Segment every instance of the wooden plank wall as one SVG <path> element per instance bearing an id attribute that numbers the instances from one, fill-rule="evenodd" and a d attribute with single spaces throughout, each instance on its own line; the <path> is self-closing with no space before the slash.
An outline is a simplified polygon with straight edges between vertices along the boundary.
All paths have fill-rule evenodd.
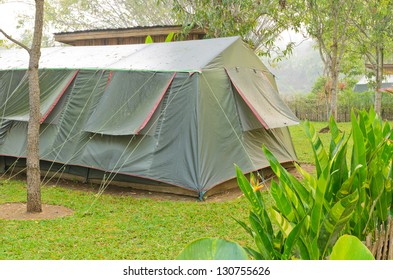
<path id="1" fill-rule="evenodd" d="M 115 34 L 107 31 L 107 36 L 100 34 L 96 36 L 95 34 L 90 35 L 88 34 L 84 34 L 80 36 L 76 36 L 75 34 L 62 34 L 55 36 L 55 39 L 61 42 L 76 46 L 84 46 L 107 45 L 112 45 L 135 44 L 144 44 L 147 36 L 149 35 L 149 31 L 146 31 L 145 34 L 139 34 L 135 36 L 130 36 L 119 34 L 113 35 Z M 204 34 L 200 32 L 195 33 L 190 33 L 184 40 L 198 40 L 204 38 Z M 164 42 L 169 32 L 162 34 L 151 35 L 153 42 Z M 176 41 L 176 38 L 173 40 Z"/>
<path id="2" fill-rule="evenodd" d="M 390 216 L 386 226 L 383 225 L 379 228 L 375 229 L 373 233 L 368 235 L 366 239 L 366 245 L 370 250 L 374 256 L 376 260 L 393 260 L 393 221 Z"/>

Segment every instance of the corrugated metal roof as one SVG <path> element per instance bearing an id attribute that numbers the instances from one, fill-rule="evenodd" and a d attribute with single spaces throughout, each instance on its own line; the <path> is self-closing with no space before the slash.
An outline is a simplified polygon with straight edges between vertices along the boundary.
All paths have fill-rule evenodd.
<path id="1" fill-rule="evenodd" d="M 369 86 L 369 82 L 366 76 L 363 76 L 358 82 L 355 86 L 353 90 L 356 92 L 362 92 L 370 90 Z M 393 85 L 393 75 L 385 75 L 381 86 L 382 89 L 392 87 Z"/>
<path id="2" fill-rule="evenodd" d="M 134 45 L 94 46 L 84 46 L 64 47 L 44 48 L 41 50 L 40 69 L 94 69 L 123 70 L 157 71 L 195 72 L 199 71 L 211 61 L 237 40 L 241 40 L 240 37 L 223 38 L 188 41 Z M 0 50 L 0 70 L 24 69 L 28 69 L 28 55 L 26 51 L 21 49 L 13 49 L 9 50 Z"/>

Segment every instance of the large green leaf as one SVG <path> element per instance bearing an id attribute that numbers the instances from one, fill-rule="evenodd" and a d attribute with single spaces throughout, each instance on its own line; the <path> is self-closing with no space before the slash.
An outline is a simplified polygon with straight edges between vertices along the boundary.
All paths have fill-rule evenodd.
<path id="1" fill-rule="evenodd" d="M 328 163 L 329 161 L 328 156 L 320 139 L 314 127 L 307 121 L 306 121 L 304 125 L 306 134 L 312 146 L 312 148 L 315 160 L 315 164 L 318 178 L 322 173 L 323 169 L 328 167 Z"/>
<path id="2" fill-rule="evenodd" d="M 330 256 L 330 260 L 374 260 L 374 257 L 367 247 L 356 237 L 351 235 L 342 235 L 337 241 L 333 247 L 332 253 Z"/>
<path id="3" fill-rule="evenodd" d="M 329 184 L 329 188 L 327 192 L 326 199 L 329 201 L 331 201 L 340 188 L 340 187 L 348 178 L 347 153 L 347 141 L 344 141 L 343 137 L 338 143 L 334 150 L 334 154 L 331 159 L 330 168 L 330 174 L 331 176 Z"/>
<path id="4" fill-rule="evenodd" d="M 272 259 L 280 259 L 281 257 L 279 253 L 274 248 L 274 236 L 271 235 L 267 233 L 262 224 L 260 219 L 259 218 L 255 213 L 251 212 L 249 218 L 251 226 L 255 233 L 255 237 L 254 239 L 259 251 L 264 258 L 269 260 Z"/>
<path id="5" fill-rule="evenodd" d="M 311 219 L 310 221 L 311 225 L 311 229 L 313 232 L 315 237 L 319 237 L 320 225 L 322 224 L 322 220 L 324 217 L 323 213 L 324 211 L 325 197 L 325 193 L 327 189 L 328 172 L 329 170 L 328 169 L 324 169 L 323 173 L 319 176 L 317 180 L 317 184 L 315 192 L 315 202 L 313 207 L 311 211 Z"/>
<path id="6" fill-rule="evenodd" d="M 148 35 L 145 40 L 145 44 L 152 44 L 153 42 L 153 40 L 151 36 L 149 35 Z"/>
<path id="7" fill-rule="evenodd" d="M 304 217 L 292 230 L 289 235 L 285 242 L 284 247 L 283 259 L 289 259 L 292 255 L 293 248 L 295 247 L 298 242 L 298 240 L 301 235 L 305 220 L 306 217 Z"/>
<path id="8" fill-rule="evenodd" d="M 239 167 L 235 166 L 236 167 L 237 179 L 239 187 L 242 191 L 251 204 L 253 210 L 261 219 L 262 224 L 263 222 L 263 227 L 268 234 L 271 235 L 273 234 L 273 228 L 267 213 L 265 207 L 262 196 L 261 197 L 260 191 L 255 191 L 251 184 L 244 175 Z"/>
<path id="9" fill-rule="evenodd" d="M 366 180 L 367 174 L 366 168 L 367 166 L 366 155 L 365 140 L 362 132 L 359 125 L 353 112 L 352 113 L 352 130 L 353 146 L 351 162 L 351 171 L 353 172 L 355 168 L 359 165 L 363 166 L 363 167 L 359 172 L 359 180 L 362 182 Z"/>
<path id="10" fill-rule="evenodd" d="M 348 223 L 351 217 L 352 216 L 358 200 L 358 194 L 357 190 L 351 194 L 340 200 L 335 204 L 333 206 L 328 213 L 321 226 L 320 234 L 318 240 L 319 247 L 321 251 L 321 257 L 323 258 L 329 253 L 329 249 L 334 243 L 338 237 L 340 232 Z"/>
<path id="11" fill-rule="evenodd" d="M 302 235 L 301 235 L 298 240 L 298 246 L 301 260 L 311 260 L 311 247 L 308 239 Z"/>
<path id="12" fill-rule="evenodd" d="M 174 32 L 170 32 L 167 36 L 165 40 L 165 42 L 172 42 L 175 34 Z"/>
<path id="13" fill-rule="evenodd" d="M 260 214 L 264 208 L 263 201 L 258 199 L 252 185 L 251 184 L 245 176 L 239 167 L 235 165 L 236 168 L 237 180 L 239 188 L 241 189 L 245 196 L 249 201 L 254 211 Z"/>
<path id="14" fill-rule="evenodd" d="M 295 219 L 295 212 L 296 210 L 292 208 L 292 206 L 291 201 L 287 198 L 287 193 L 282 190 L 278 184 L 274 181 L 272 181 L 270 191 L 280 212 L 284 217 L 290 221 L 294 221 Z"/>
<path id="15" fill-rule="evenodd" d="M 279 228 L 285 238 L 287 238 L 291 232 L 293 228 L 293 227 L 289 221 L 278 211 L 276 210 L 273 207 L 269 209 L 269 212 L 270 216 L 275 223 Z"/>
<path id="16" fill-rule="evenodd" d="M 343 137 L 340 136 L 340 131 L 334 119 L 333 115 L 331 115 L 329 125 L 331 135 L 330 148 L 330 158 L 333 156 L 337 146 L 340 142 Z"/>
<path id="17" fill-rule="evenodd" d="M 247 260 L 248 258 L 246 251 L 237 243 L 217 238 L 203 238 L 194 241 L 187 245 L 182 252 L 178 255 L 177 260 Z"/>
<path id="18" fill-rule="evenodd" d="M 286 217 L 292 222 L 294 214 L 296 217 L 296 221 L 300 221 L 306 213 L 305 208 L 307 208 L 307 205 L 303 205 L 302 197 L 307 196 L 306 191 L 296 178 L 292 175 L 282 166 L 271 152 L 263 145 L 263 151 L 273 171 L 276 175 L 280 183 L 275 185 L 276 189 L 272 191 L 272 195 L 276 195 L 275 199 L 277 199 L 278 207 L 283 206 L 291 206 L 291 210 L 290 214 L 291 216 Z M 274 183 L 271 184 L 274 186 Z"/>

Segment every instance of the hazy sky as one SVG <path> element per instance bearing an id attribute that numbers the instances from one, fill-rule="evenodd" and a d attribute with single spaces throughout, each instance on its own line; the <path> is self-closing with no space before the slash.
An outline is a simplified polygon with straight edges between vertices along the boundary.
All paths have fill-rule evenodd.
<path id="1" fill-rule="evenodd" d="M 18 14 L 25 13 L 32 13 L 34 10 L 34 6 L 24 3 L 21 1 L 9 1 L 9 3 L 4 3 L 0 4 L 0 28 L 4 30 L 6 32 L 14 37 L 18 38 L 17 34 L 19 33 L 16 27 L 17 27 L 17 19 L 16 15 Z M 0 38 L 2 38 L 1 36 L 0 34 Z"/>

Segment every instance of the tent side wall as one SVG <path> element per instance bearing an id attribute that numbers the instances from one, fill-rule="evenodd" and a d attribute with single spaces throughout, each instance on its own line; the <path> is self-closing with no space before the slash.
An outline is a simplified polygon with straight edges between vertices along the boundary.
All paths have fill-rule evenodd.
<path id="1" fill-rule="evenodd" d="M 199 167 L 201 174 L 203 190 L 207 192 L 214 187 L 236 176 L 234 164 L 238 165 L 244 173 L 248 173 L 270 166 L 262 151 L 262 144 L 269 148 L 281 163 L 298 161 L 287 125 L 297 123 L 297 120 L 279 97 L 274 77 L 254 53 L 241 40 L 237 40 L 203 69 L 200 77 L 198 106 L 199 110 L 198 123 L 198 152 L 200 156 Z M 281 125 L 277 124 L 272 128 L 267 130 L 250 108 L 254 104 L 248 104 L 242 99 L 226 71 L 231 68 L 258 71 L 262 72 L 266 80 L 257 81 L 263 85 L 260 93 L 278 110 L 277 115 L 284 121 Z M 264 106 L 263 99 L 259 98 L 261 110 L 267 110 Z M 249 90 L 251 94 L 259 94 L 253 90 Z M 213 166 L 222 166 L 218 171 Z M 250 77 L 251 81 L 260 77 Z M 269 92 L 264 92 L 265 88 L 269 88 Z"/>
<path id="2" fill-rule="evenodd" d="M 50 123 L 44 122 L 41 127 L 40 150 L 42 162 L 50 162 L 54 164 L 43 164 L 44 168 L 60 174 L 64 171 L 86 179 L 106 177 L 109 181 L 125 177 L 127 175 L 135 177 L 132 181 L 145 181 L 151 183 L 155 181 L 150 189 L 162 190 L 165 184 L 183 188 L 188 193 L 199 194 L 199 178 L 197 174 L 196 129 L 197 75 L 189 75 L 188 73 L 120 72 L 82 70 L 78 73 L 61 98 L 56 103 L 47 118 Z M 0 155 L 19 158 L 26 157 L 26 144 L 27 120 L 9 120 L 2 118 L 0 124 Z M 152 109 L 141 112 L 141 116 L 129 117 L 122 115 L 131 113 L 129 109 L 120 110 L 118 104 L 125 104 L 135 106 L 134 102 L 144 104 L 148 101 Z M 139 84 L 147 84 L 142 96 L 137 97 L 139 86 L 132 90 L 127 85 L 124 89 L 124 83 L 129 80 L 134 81 L 137 75 L 142 75 Z M 157 88 L 157 80 L 163 75 L 168 76 L 167 82 L 161 83 L 161 87 Z M 159 94 L 152 100 L 143 101 L 139 99 L 151 95 L 158 90 Z M 27 91 L 16 96 L 21 99 L 27 97 Z M 136 134 L 131 127 L 140 127 Z M 123 80 L 117 80 L 115 76 L 121 76 Z M 144 83 L 151 77 L 150 84 Z M 57 168 L 60 163 L 64 168 Z M 1 78 L 0 84 L 6 80 Z M 131 110 L 133 114 L 139 110 Z M 123 124 L 126 119 L 129 124 Z M 100 119 L 94 115 L 101 115 Z M 15 83 L 15 89 L 19 86 Z"/>
<path id="3" fill-rule="evenodd" d="M 281 127 L 270 129 L 266 129 L 261 126 L 246 130 L 240 117 L 239 109 L 236 103 L 236 98 L 237 92 L 233 90 L 231 82 L 224 69 L 219 70 L 207 70 L 202 73 L 200 79 L 198 109 L 199 107 L 198 128 L 198 149 L 200 157 L 199 168 L 201 171 L 202 185 L 205 192 L 231 178 L 236 177 L 235 164 L 239 166 L 245 174 L 268 167 L 269 163 L 264 156 L 262 149 L 262 145 L 264 145 L 273 152 L 279 161 L 283 163 L 296 161 L 297 159 L 289 131 L 288 127 Z M 246 116 L 251 123 L 257 123 L 258 121 L 252 113 L 247 111 Z M 219 169 L 213 168 L 220 165 Z"/>
<path id="4" fill-rule="evenodd" d="M 234 163 L 238 165 L 247 173 L 269 166 L 262 153 L 262 143 L 271 149 L 281 162 L 295 161 L 296 157 L 287 127 L 278 125 L 267 130 L 258 118 L 263 118 L 263 106 L 249 106 L 252 89 L 248 89 L 247 96 L 242 96 L 228 74 L 228 69 L 244 69 L 261 72 L 267 79 L 257 81 L 254 77 L 249 81 L 256 82 L 253 89 L 262 88 L 266 85 L 275 88 L 274 78 L 254 53 L 238 38 L 228 38 L 191 43 L 167 44 L 131 48 L 132 56 L 125 47 L 115 49 L 123 56 L 106 57 L 108 65 L 122 65 L 121 70 L 102 69 L 42 69 L 42 82 L 44 101 L 40 143 L 40 150 L 43 169 L 51 171 L 44 176 L 50 176 L 56 172 L 61 175 L 67 173 L 87 181 L 105 179 L 109 183 L 113 180 L 150 184 L 149 190 L 176 192 L 176 188 L 188 194 L 200 195 L 235 177 Z M 16 158 L 18 164 L 23 164 L 23 159 L 26 155 L 26 137 L 28 117 L 26 113 L 27 93 L 25 70 L 15 70 L 10 62 L 10 70 L 0 70 L 0 101 L 10 107 L 1 108 L 0 125 L 0 156 L 10 157 L 2 164 L 11 168 Z M 49 56 L 43 58 L 44 64 L 52 66 L 51 57 L 70 57 L 69 65 L 79 64 L 77 60 L 70 60 L 75 49 L 65 50 L 63 56 L 61 50 L 47 50 Z M 148 68 L 154 66 L 151 59 L 145 66 L 146 54 L 164 58 L 156 67 L 167 67 L 165 71 L 144 69 L 129 70 L 132 63 Z M 90 48 L 76 49 L 78 55 L 85 54 L 89 63 L 98 63 L 86 54 Z M 170 65 L 178 67 L 187 65 L 187 69 L 179 72 L 168 70 Z M 207 54 L 199 56 L 201 46 Z M 5 61 L 12 60 L 9 56 L 4 56 Z M 102 48 L 108 55 L 110 49 Z M 279 111 L 286 111 L 280 104 Z M 19 65 L 20 61 L 15 59 L 14 64 Z"/>

